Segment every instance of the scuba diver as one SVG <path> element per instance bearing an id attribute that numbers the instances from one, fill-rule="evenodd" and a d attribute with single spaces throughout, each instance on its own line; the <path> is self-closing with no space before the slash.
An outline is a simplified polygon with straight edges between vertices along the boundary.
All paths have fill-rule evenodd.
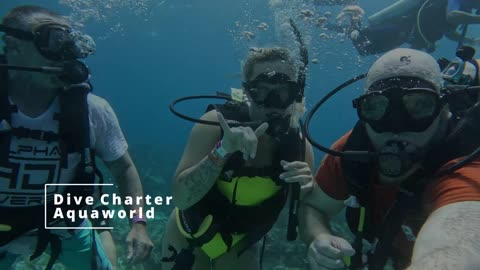
<path id="1" fill-rule="evenodd" d="M 473 45 L 478 45 L 478 40 L 466 36 L 467 25 L 462 25 L 462 32 L 456 31 L 459 25 L 448 20 L 446 9 L 448 0 L 400 0 L 374 14 L 368 17 L 368 26 L 363 27 L 361 21 L 353 20 L 347 25 L 331 25 L 327 28 L 347 34 L 360 55 L 369 55 L 383 53 L 398 47 L 405 43 L 409 44 L 411 48 L 431 52 L 435 51 L 435 43 L 445 36 L 451 40 Z"/>
<path id="2" fill-rule="evenodd" d="M 366 76 L 365 93 L 353 101 L 359 120 L 354 128 L 333 144 L 332 149 L 326 149 L 313 141 L 312 145 L 329 153 L 324 158 L 317 172 L 312 189 L 301 202 L 300 213 L 300 235 L 308 247 L 308 259 L 312 270 L 327 269 L 364 269 L 367 265 L 370 270 L 383 270 L 389 260 L 395 269 L 478 269 L 480 232 L 480 163 L 477 158 L 480 152 L 478 120 L 480 109 L 477 102 L 462 119 L 452 118 L 448 104 L 448 97 L 441 95 L 442 76 L 437 63 L 430 55 L 420 51 L 402 48 L 393 50 L 380 57 L 372 66 Z M 355 234 L 355 239 L 351 242 L 333 234 L 328 221 L 344 208 L 349 229 Z M 305 121 L 305 129 L 308 140 L 308 124 L 313 114 L 309 113 Z M 311 112 L 317 111 L 319 103 Z"/>
<path id="3" fill-rule="evenodd" d="M 260 269 L 262 263 L 263 247 L 259 262 L 256 243 L 266 235 L 276 221 L 287 200 L 290 184 L 295 183 L 304 184 L 312 181 L 313 152 L 310 144 L 305 141 L 299 129 L 298 120 L 304 110 L 303 90 L 305 81 L 305 68 L 298 68 L 288 49 L 275 47 L 273 48 L 256 48 L 251 50 L 243 66 L 243 93 L 238 101 L 229 102 L 225 104 L 209 106 L 208 111 L 202 116 L 202 120 L 219 122 L 220 127 L 198 124 L 193 127 L 190 137 L 176 172 L 173 184 L 173 195 L 177 208 L 172 212 L 165 231 L 162 249 L 164 263 L 162 269 L 186 270 L 191 269 Z M 258 124 L 253 126 L 246 124 L 253 122 Z"/>
<path id="4" fill-rule="evenodd" d="M 480 78 L 479 74 L 480 70 L 479 66 L 480 60 L 475 58 L 476 51 L 473 47 L 467 46 L 462 46 L 456 50 L 456 57 L 451 61 L 445 58 L 441 58 L 437 60 L 442 71 L 443 85 L 444 87 L 442 91 L 449 94 L 449 107 L 454 117 L 460 117 L 479 101 L 479 95 L 478 90 L 467 90 L 472 89 L 472 86 L 480 86 Z"/>
<path id="5" fill-rule="evenodd" d="M 473 0 L 448 0 L 447 13 L 447 21 L 452 24 L 457 25 L 476 24 L 480 24 L 480 15 L 478 14 L 480 9 L 480 2 Z M 476 11 L 474 15 L 474 10 Z"/>
<path id="6" fill-rule="evenodd" d="M 475 59 L 476 49 L 470 46 L 462 46 L 457 49 L 455 55 L 457 56 L 451 61 L 445 58 L 442 58 L 437 61 L 442 71 L 442 77 L 444 81 L 444 85 L 461 85 L 476 86 L 480 85 L 479 70 L 480 59 Z"/>
<path id="7" fill-rule="evenodd" d="M 0 139 L 0 162 L 2 183 L 0 187 L 0 269 L 10 269 L 18 255 L 31 255 L 30 260 L 37 258 L 49 247 L 50 259 L 45 269 L 52 269 L 57 258 L 69 269 L 112 269 L 98 235 L 91 227 L 90 220 L 76 217 L 76 221 L 66 218 L 54 218 L 53 194 L 81 196 L 91 196 L 97 189 L 90 184 L 103 181 L 95 163 L 95 156 L 104 161 L 113 177 L 118 180 L 119 189 L 123 196 L 142 196 L 143 192 L 139 176 L 127 150 L 128 146 L 114 112 L 107 101 L 91 93 L 90 74 L 85 64 L 80 60 L 94 53 L 95 45 L 91 37 L 73 29 L 65 17 L 39 6 L 24 5 L 14 8 L 4 16 L 0 28 L 5 53 L 0 56 Z M 147 234 L 145 220 L 135 215 L 131 221 L 131 229 L 127 237 L 128 259 L 137 262 L 147 257 L 153 245 Z M 85 205 L 63 205 L 62 211 L 84 209 Z M 126 206 L 133 211 L 142 205 Z M 72 183 L 85 186 L 64 186 Z M 54 229 L 66 227 L 73 229 Z"/>

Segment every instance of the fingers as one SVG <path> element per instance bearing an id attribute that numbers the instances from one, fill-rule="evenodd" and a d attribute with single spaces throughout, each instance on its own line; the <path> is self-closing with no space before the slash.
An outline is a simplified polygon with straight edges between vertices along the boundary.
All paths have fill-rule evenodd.
<path id="1" fill-rule="evenodd" d="M 243 133 L 242 134 L 243 138 L 242 139 L 242 148 L 243 156 L 244 160 L 248 160 L 250 156 L 251 148 L 251 139 L 249 133 L 250 133 L 249 128 L 243 127 L 241 128 Z"/>
<path id="2" fill-rule="evenodd" d="M 309 261 L 311 265 L 311 269 L 344 269 L 345 265 L 344 260 L 343 261 L 344 256 L 351 256 L 355 253 L 353 249 L 349 243 L 345 239 L 331 235 L 327 234 L 319 234 L 309 247 L 308 251 L 308 255 Z"/>
<path id="3" fill-rule="evenodd" d="M 353 248 L 350 243 L 345 240 L 341 238 L 337 238 L 332 244 L 341 251 L 342 255 L 345 256 L 352 256 L 355 254 L 355 250 Z"/>
<path id="4" fill-rule="evenodd" d="M 250 128 L 248 128 L 248 134 L 249 152 L 249 157 L 250 159 L 254 159 L 256 155 L 258 143 L 258 139 L 255 132 Z"/>
<path id="5" fill-rule="evenodd" d="M 317 263 L 318 264 L 324 267 L 324 269 L 341 269 L 345 267 L 345 265 L 342 259 L 333 259 L 326 256 L 320 253 L 316 255 L 315 259 Z"/>
<path id="6" fill-rule="evenodd" d="M 342 260 L 337 258 L 331 258 L 322 253 L 316 246 L 312 245 L 309 250 L 308 254 L 308 258 L 311 266 L 311 269 L 321 270 L 325 269 L 341 269 L 345 266 Z"/>
<path id="7" fill-rule="evenodd" d="M 329 258 L 334 259 L 342 259 L 343 257 L 343 256 L 340 250 L 337 248 L 331 245 L 327 244 L 328 245 L 324 245 L 316 246 L 316 250 L 318 250 L 318 252 Z"/>
<path id="8" fill-rule="evenodd" d="M 133 242 L 131 239 L 127 239 L 126 241 L 127 247 L 127 262 L 130 263 L 134 260 L 134 255 L 133 257 L 134 253 Z"/>
<path id="9" fill-rule="evenodd" d="M 217 115 L 220 126 L 222 129 L 224 133 L 224 134 L 231 133 L 230 130 L 230 126 L 229 128 L 228 124 L 221 113 L 217 112 Z"/>
<path id="10" fill-rule="evenodd" d="M 232 129 L 233 136 L 231 137 L 238 136 L 236 139 L 238 140 L 240 145 L 240 149 L 238 149 L 242 152 L 244 160 L 253 159 L 255 158 L 257 150 L 258 142 L 258 140 L 253 130 L 249 127 L 240 127 Z"/>
<path id="11" fill-rule="evenodd" d="M 298 161 L 291 162 L 287 162 L 283 160 L 280 163 L 284 170 L 292 170 L 296 169 L 309 168 L 308 164 L 306 162 Z"/>
<path id="12" fill-rule="evenodd" d="M 313 177 L 310 168 L 307 163 L 298 161 L 289 163 L 283 160 L 281 162 L 282 167 L 287 171 L 283 173 L 278 177 L 288 183 L 299 183 L 303 185 L 311 181 Z"/>
<path id="13" fill-rule="evenodd" d="M 286 178 L 279 177 L 287 183 L 297 183 L 301 185 L 304 185 L 310 182 L 312 178 L 311 176 L 301 175 L 297 175 L 299 176 L 295 176 Z"/>
<path id="14" fill-rule="evenodd" d="M 250 155 L 250 144 L 247 140 L 246 138 L 245 138 L 242 144 L 242 148 L 241 151 L 243 155 L 243 159 L 246 160 L 248 160 Z"/>
<path id="15" fill-rule="evenodd" d="M 243 155 L 243 160 L 254 159 L 256 155 L 258 143 L 258 138 L 265 133 L 268 128 L 268 124 L 264 123 L 261 125 L 254 131 L 249 127 L 244 127 L 242 126 L 238 127 L 230 128 L 221 113 L 217 113 L 219 123 L 221 127 L 224 132 L 224 136 L 222 140 L 222 143 L 225 149 L 227 149 L 231 152 L 241 151 Z"/>
<path id="16" fill-rule="evenodd" d="M 136 260 L 138 261 L 146 259 L 146 258 L 150 255 L 152 248 L 148 243 L 140 242 L 136 242 L 138 243 L 137 245 Z"/>
<path id="17" fill-rule="evenodd" d="M 345 249 L 342 250 L 342 254 L 345 256 L 354 256 L 356 252 L 353 248 L 349 247 L 351 248 Z"/>
<path id="18" fill-rule="evenodd" d="M 267 130 L 269 125 L 267 124 L 269 123 L 263 123 L 255 130 L 255 134 L 257 138 L 258 138 L 264 134 Z"/>
<path id="19" fill-rule="evenodd" d="M 301 169 L 296 169 L 289 171 L 284 172 L 280 174 L 280 178 L 284 180 L 286 180 L 286 178 L 294 177 L 298 176 L 302 176 L 311 177 L 311 172 L 309 168 L 299 168 Z"/>
<path id="20" fill-rule="evenodd" d="M 145 242 L 137 239 L 133 239 L 135 240 L 129 241 L 127 240 L 128 253 L 127 258 L 127 263 L 135 263 L 141 261 L 145 259 L 149 256 L 151 252 L 153 247 L 153 243 Z"/>

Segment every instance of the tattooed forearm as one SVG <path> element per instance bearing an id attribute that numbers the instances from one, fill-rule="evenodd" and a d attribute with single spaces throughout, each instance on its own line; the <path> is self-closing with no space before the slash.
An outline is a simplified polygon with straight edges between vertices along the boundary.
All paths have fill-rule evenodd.
<path id="1" fill-rule="evenodd" d="M 181 209 L 189 208 L 207 194 L 216 181 L 221 172 L 225 162 L 223 161 L 214 162 L 208 155 L 196 165 L 187 169 L 178 175 L 177 180 L 181 190 L 184 190 L 181 196 L 176 196 L 176 205 Z"/>

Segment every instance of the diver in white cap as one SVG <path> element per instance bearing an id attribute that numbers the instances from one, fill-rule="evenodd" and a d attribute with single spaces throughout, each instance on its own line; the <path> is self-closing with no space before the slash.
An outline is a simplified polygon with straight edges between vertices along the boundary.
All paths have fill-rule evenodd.
<path id="1" fill-rule="evenodd" d="M 462 46 L 456 50 L 456 57 L 451 60 L 445 58 L 441 58 L 437 60 L 442 71 L 443 83 L 445 93 L 455 93 L 449 97 L 449 107 L 454 117 L 460 117 L 479 101 L 480 79 L 480 60 L 475 58 L 476 51 L 473 47 L 467 46 Z"/>
<path id="2" fill-rule="evenodd" d="M 360 119 L 353 129 L 343 136 L 331 148 L 344 154 L 339 157 L 329 154 L 325 156 L 316 175 L 312 191 L 303 198 L 300 216 L 300 234 L 308 247 L 308 258 L 311 270 L 328 269 L 359 269 L 367 265 L 370 270 L 383 269 L 389 258 L 393 264 L 394 269 L 437 269 L 440 265 L 448 269 L 478 269 L 480 248 L 478 244 L 480 240 L 480 162 L 455 162 L 465 156 L 474 156 L 471 149 L 478 148 L 478 130 L 472 122 L 470 114 L 460 121 L 452 119 L 447 101 L 441 96 L 442 74 L 435 59 L 424 52 L 403 48 L 390 51 L 378 59 L 368 72 L 364 94 L 353 101 Z M 350 242 L 333 234 L 328 221 L 345 207 L 348 224 L 356 239 Z M 355 153 L 363 152 L 368 154 L 368 159 L 364 160 L 348 158 L 346 152 Z M 478 115 L 479 110 L 476 105 L 472 110 Z"/>

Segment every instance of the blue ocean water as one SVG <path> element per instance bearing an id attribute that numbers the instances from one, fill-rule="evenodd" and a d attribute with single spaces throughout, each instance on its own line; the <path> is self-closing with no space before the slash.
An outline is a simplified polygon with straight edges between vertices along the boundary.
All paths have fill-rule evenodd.
<path id="1" fill-rule="evenodd" d="M 295 47 L 292 39 L 282 39 L 282 19 L 290 17 L 296 21 L 307 42 L 311 60 L 318 59 L 318 64 L 310 63 L 306 93 L 308 110 L 331 89 L 354 76 L 364 73 L 378 56 L 360 57 L 347 37 L 334 36 L 323 39 L 319 34 L 326 32 L 300 16 L 301 10 L 310 9 L 317 15 L 330 10 L 335 18 L 341 7 L 319 7 L 306 0 L 277 0 L 265 1 L 255 0 L 233 1 L 211 0 L 198 1 L 190 0 L 110 0 L 106 1 L 92 0 L 39 0 L 33 1 L 5 0 L 0 2 L 0 17 L 17 5 L 32 4 L 43 6 L 82 22 L 82 30 L 91 35 L 97 43 L 97 53 L 85 60 L 92 71 L 92 81 L 95 93 L 108 100 L 116 112 L 127 140 L 138 157 L 142 155 L 141 151 L 157 151 L 140 160 L 146 164 L 137 164 L 143 171 L 152 166 L 165 166 L 158 177 L 166 180 L 162 188 L 169 189 L 172 175 L 193 124 L 175 117 L 167 107 L 174 99 L 189 95 L 212 94 L 218 91 L 229 92 L 231 87 L 241 87 L 241 63 L 250 47 L 281 46 Z M 336 96 L 318 112 L 312 123 L 312 135 L 320 144 L 329 145 L 351 128 L 358 118 L 350 102 L 363 90 L 361 81 Z M 396 1 L 392 0 L 381 1 L 366 0 L 360 2 L 367 16 Z M 434 56 L 452 58 L 456 44 L 444 39 L 438 43 Z M 208 101 L 192 102 L 178 107 L 185 113 L 194 116 L 200 116 L 204 111 Z M 244 31 L 255 33 L 255 38 L 251 40 L 241 37 Z M 155 184 L 144 182 L 150 192 L 156 193 Z M 320 163 L 323 153 L 315 151 L 316 164 Z M 256 27 L 263 21 L 268 25 L 267 31 Z M 471 33 L 479 33 L 478 28 L 473 27 Z M 161 159 L 160 164 L 148 157 Z M 288 4 L 276 5 L 280 1 Z"/>
<path id="2" fill-rule="evenodd" d="M 176 98 L 188 95 L 212 94 L 218 91 L 229 92 L 229 87 L 240 87 L 241 62 L 251 45 L 258 47 L 283 44 L 294 41 L 280 40 L 277 34 L 279 26 L 275 24 L 275 9 L 266 1 L 247 0 L 243 1 L 222 1 L 218 0 L 196 1 L 179 0 L 103 1 L 44 0 L 32 1 L 6 0 L 0 6 L 0 14 L 4 14 L 10 9 L 20 4 L 34 4 L 43 6 L 84 21 L 84 30 L 96 40 L 97 53 L 86 61 L 91 69 L 95 93 L 105 98 L 111 103 L 119 118 L 124 132 L 129 142 L 158 145 L 167 153 L 181 153 L 192 124 L 173 116 L 168 110 L 168 104 Z M 348 39 L 341 43 L 335 38 L 325 40 L 318 37 L 322 31 L 303 21 L 299 16 L 302 9 L 309 8 L 320 14 L 328 10 L 337 15 L 339 7 L 315 7 L 307 1 L 291 0 L 289 6 L 291 10 L 286 14 L 292 14 L 309 41 L 310 59 L 317 58 L 320 64 L 310 64 L 307 85 L 307 104 L 311 105 L 327 93 L 332 88 L 355 75 L 366 72 L 376 57 L 359 57 Z M 328 145 L 350 128 L 355 121 L 355 112 L 350 105 L 351 99 L 357 94 L 356 90 L 347 90 L 331 100 L 318 114 L 312 126 L 312 133 L 319 142 Z M 209 101 L 194 102 L 180 107 L 186 114 L 200 116 Z M 362 1 L 361 6 L 368 15 L 396 1 Z M 434 56 L 453 57 L 455 44 L 442 39 Z M 255 32 L 257 37 L 251 41 L 240 39 L 241 32 L 247 30 Z M 266 22 L 269 26 L 267 31 L 257 29 L 258 22 Z M 317 162 L 323 154 L 318 153 Z M 358 82 L 357 91 L 362 86 Z M 236 28 L 236 22 L 242 26 Z"/>

